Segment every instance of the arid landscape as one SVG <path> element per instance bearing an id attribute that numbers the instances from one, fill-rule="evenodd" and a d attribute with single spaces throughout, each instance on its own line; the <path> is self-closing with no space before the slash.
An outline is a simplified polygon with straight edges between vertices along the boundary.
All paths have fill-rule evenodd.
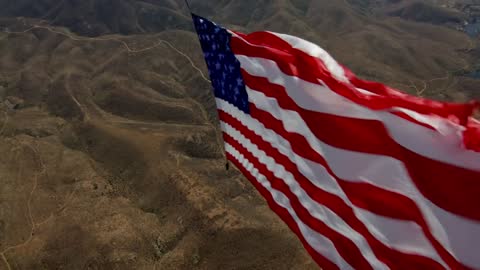
<path id="1" fill-rule="evenodd" d="M 0 269 L 318 269 L 294 235 L 269 209 L 265 202 L 235 168 L 226 169 L 221 139 L 218 132 L 215 106 L 203 57 L 184 2 L 180 0 L 0 0 Z M 309 0 L 215 1 L 191 0 L 193 11 L 233 29 L 243 31 L 267 30 L 293 34 L 317 43 L 363 78 L 383 82 L 412 94 L 440 100 L 461 101 L 480 98 L 478 37 L 471 31 L 480 6 L 476 1 Z"/>

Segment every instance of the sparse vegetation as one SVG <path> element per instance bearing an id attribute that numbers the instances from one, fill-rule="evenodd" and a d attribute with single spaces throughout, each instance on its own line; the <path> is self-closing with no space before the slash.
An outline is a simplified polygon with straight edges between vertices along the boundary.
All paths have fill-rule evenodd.
<path id="1" fill-rule="evenodd" d="M 201 51 L 182 0 L 88 0 L 84 1 L 28 0 L 0 0 L 0 31 L 11 31 L 0 36 L 0 177 L 3 181 L 0 193 L 0 269 L 8 264 L 13 269 L 267 269 L 317 269 L 315 265 L 285 225 L 266 207 L 265 203 L 235 169 L 226 170 L 216 118 L 215 102 L 211 94 Z M 443 25 L 464 16 L 425 1 L 420 10 L 412 9 L 410 1 L 309 0 L 227 1 L 190 0 L 194 11 L 240 31 L 268 30 L 293 34 L 305 38 L 326 48 L 338 60 L 365 78 L 381 81 L 411 93 L 438 99 L 461 100 L 480 97 L 479 80 L 466 75 L 477 69 L 475 63 L 480 55 L 475 42 L 462 32 Z M 5 101 L 9 96 L 24 102 L 15 110 L 6 110 Z"/>

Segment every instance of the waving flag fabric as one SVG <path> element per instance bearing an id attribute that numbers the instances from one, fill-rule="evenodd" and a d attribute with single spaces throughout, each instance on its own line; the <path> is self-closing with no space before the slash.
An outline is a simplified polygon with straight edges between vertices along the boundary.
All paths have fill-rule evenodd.
<path id="1" fill-rule="evenodd" d="M 293 36 L 269 32 L 258 32 L 247 35 L 225 29 L 203 18 L 193 15 L 195 25 L 205 57 L 213 87 L 228 158 L 245 175 L 264 197 L 270 206 L 298 237 L 314 260 L 324 269 L 480 269 L 480 124 L 470 116 L 479 103 L 461 104 L 441 103 L 407 95 L 381 84 L 362 80 L 337 62 L 325 51 L 312 43 Z"/>

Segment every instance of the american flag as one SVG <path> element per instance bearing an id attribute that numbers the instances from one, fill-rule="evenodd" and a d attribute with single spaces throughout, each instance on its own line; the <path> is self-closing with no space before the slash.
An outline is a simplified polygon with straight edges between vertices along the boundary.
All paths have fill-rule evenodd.
<path id="1" fill-rule="evenodd" d="M 480 269 L 480 123 L 471 116 L 479 103 L 457 104 L 432 101 L 408 95 L 381 84 L 362 80 L 337 62 L 323 49 L 309 42 L 293 36 L 269 32 L 256 32 L 248 35 L 228 30 L 199 16 L 193 15 L 194 23 L 200 40 L 212 83 L 228 159 L 248 178 L 266 200 L 271 208 L 299 238 L 313 259 L 324 269 Z"/>

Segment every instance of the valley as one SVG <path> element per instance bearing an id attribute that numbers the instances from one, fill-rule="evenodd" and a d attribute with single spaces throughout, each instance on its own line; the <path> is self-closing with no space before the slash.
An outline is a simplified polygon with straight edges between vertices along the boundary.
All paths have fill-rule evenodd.
<path id="1" fill-rule="evenodd" d="M 0 269 L 318 269 L 294 235 L 269 209 L 267 204 L 243 176 L 234 168 L 226 170 L 222 143 L 210 84 L 198 41 L 182 0 L 88 0 L 84 1 L 22 0 L 0 0 L 0 129 Z M 297 35 L 321 45 L 342 63 L 364 78 L 385 83 L 411 94 L 440 100 L 461 101 L 480 98 L 480 82 L 474 74 L 479 58 L 478 39 L 451 23 L 420 19 L 408 9 L 409 1 L 349 1 L 309 0 L 217 1 L 191 0 L 192 10 L 231 28 L 241 31 L 269 30 Z M 443 8 L 455 9 L 456 15 L 472 16 L 456 4 L 432 2 L 422 8 L 434 14 Z"/>

